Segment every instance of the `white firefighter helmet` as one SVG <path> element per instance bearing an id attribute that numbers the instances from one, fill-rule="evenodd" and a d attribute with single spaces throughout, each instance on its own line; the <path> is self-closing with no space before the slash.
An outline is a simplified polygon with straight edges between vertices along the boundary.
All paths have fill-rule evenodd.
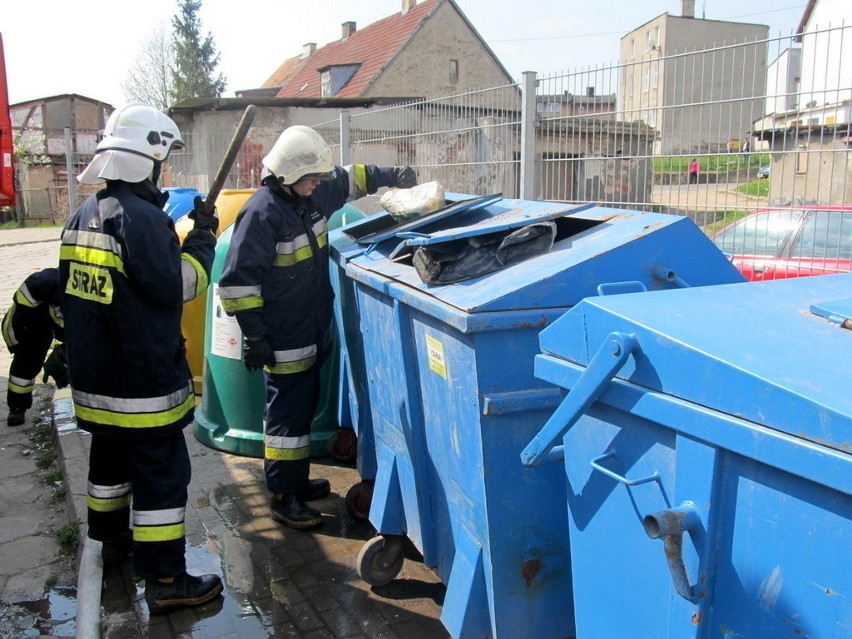
<path id="1" fill-rule="evenodd" d="M 295 125 L 287 128 L 282 132 L 270 151 L 262 160 L 263 165 L 286 185 L 292 185 L 306 178 L 325 180 L 333 177 L 332 151 L 318 132 L 307 126 Z"/>
<path id="2" fill-rule="evenodd" d="M 128 104 L 114 111 L 108 119 L 102 140 L 97 145 L 94 159 L 78 177 L 80 183 L 95 184 L 102 180 L 122 180 L 128 182 L 140 182 L 151 176 L 156 162 L 163 162 L 172 150 L 184 147 L 180 131 L 173 120 L 152 106 L 141 104 Z"/>

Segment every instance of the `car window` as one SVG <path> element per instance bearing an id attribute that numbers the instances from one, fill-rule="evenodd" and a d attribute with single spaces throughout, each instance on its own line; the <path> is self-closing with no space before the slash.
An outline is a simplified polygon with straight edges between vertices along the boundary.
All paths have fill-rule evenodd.
<path id="1" fill-rule="evenodd" d="M 800 235 L 792 246 L 791 256 L 798 258 L 840 259 L 848 260 L 852 257 L 852 212 L 847 213 L 820 211 L 811 211 L 806 218 Z"/>
<path id="2" fill-rule="evenodd" d="M 722 251 L 738 255 L 763 256 L 769 257 L 778 255 L 784 244 L 797 225 L 801 215 L 801 211 L 767 211 L 748 216 L 725 230 L 713 240 Z"/>

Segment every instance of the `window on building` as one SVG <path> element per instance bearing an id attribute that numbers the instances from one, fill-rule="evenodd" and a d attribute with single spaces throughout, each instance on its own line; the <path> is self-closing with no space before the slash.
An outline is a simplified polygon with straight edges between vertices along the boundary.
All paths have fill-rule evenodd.
<path id="1" fill-rule="evenodd" d="M 635 59 L 636 52 L 635 43 L 635 39 L 631 39 L 630 42 L 630 55 L 631 59 Z"/>
<path id="2" fill-rule="evenodd" d="M 796 173 L 806 173 L 808 169 L 808 152 L 806 146 L 803 145 L 798 147 L 796 155 Z"/>
<path id="3" fill-rule="evenodd" d="M 358 69 L 360 65 L 355 64 L 349 65 L 340 65 L 330 66 L 320 70 L 321 79 L 321 97 L 332 97 L 338 94 L 338 93 L 354 75 Z"/>
<path id="4" fill-rule="evenodd" d="M 645 51 L 649 51 L 652 47 L 652 37 L 650 29 L 649 31 L 646 31 L 646 40 Z"/>
<path id="5" fill-rule="evenodd" d="M 457 59 L 449 59 L 449 82 L 458 82 L 459 76 L 459 65 Z"/>
<path id="6" fill-rule="evenodd" d="M 655 64 L 651 70 L 651 74 L 650 83 L 651 88 L 655 89 L 658 87 L 658 83 L 659 69 L 657 64 Z"/>
<path id="7" fill-rule="evenodd" d="M 650 70 L 651 69 L 647 68 L 643 70 L 642 85 L 642 90 L 646 92 L 649 91 L 650 85 Z"/>

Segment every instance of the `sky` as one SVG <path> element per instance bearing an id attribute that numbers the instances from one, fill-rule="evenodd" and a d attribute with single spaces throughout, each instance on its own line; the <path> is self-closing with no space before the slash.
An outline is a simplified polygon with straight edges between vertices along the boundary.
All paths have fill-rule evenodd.
<path id="1" fill-rule="evenodd" d="M 178 0 L 147 0 L 137 3 L 108 0 L 5 0 L 0 19 L 11 104 L 71 92 L 118 106 L 126 101 L 120 88 L 152 32 L 163 26 L 170 34 L 172 16 L 176 13 Z M 617 63 L 620 37 L 660 14 L 681 15 L 681 0 L 454 0 L 514 79 L 519 79 L 524 71 L 552 74 Z M 224 97 L 233 97 L 235 91 L 259 87 L 285 59 L 301 54 L 304 43 L 315 42 L 319 47 L 340 38 L 342 22 L 355 21 L 358 29 L 401 10 L 402 0 L 205 0 L 199 13 L 202 34 L 211 34 L 220 57 L 218 70 L 228 81 Z M 808 0 L 695 0 L 696 17 L 769 25 L 770 38 L 790 35 L 798 26 Z"/>

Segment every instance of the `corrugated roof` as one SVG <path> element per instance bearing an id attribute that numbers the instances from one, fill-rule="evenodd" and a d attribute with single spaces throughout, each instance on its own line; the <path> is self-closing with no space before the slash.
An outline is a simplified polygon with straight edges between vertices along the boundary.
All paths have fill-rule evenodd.
<path id="1" fill-rule="evenodd" d="M 335 94 L 336 98 L 358 97 L 381 72 L 390 60 L 395 56 L 442 0 L 421 0 L 405 14 L 397 13 L 356 31 L 345 40 L 339 40 L 317 49 L 314 54 L 304 59 L 298 56 L 285 60 L 269 79 L 263 83 L 262 88 L 280 87 L 277 97 L 321 97 L 320 69 L 338 65 L 360 65 L 348 83 Z"/>

